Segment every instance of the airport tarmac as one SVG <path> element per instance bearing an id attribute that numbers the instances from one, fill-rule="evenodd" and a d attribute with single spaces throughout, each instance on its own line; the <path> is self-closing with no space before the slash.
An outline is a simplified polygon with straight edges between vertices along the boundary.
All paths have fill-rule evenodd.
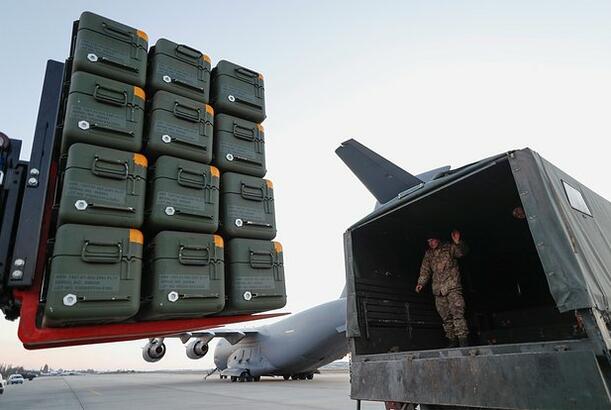
<path id="1" fill-rule="evenodd" d="M 150 373 L 41 377 L 20 385 L 7 386 L 4 394 L 0 396 L 0 410 L 13 410 L 46 409 L 50 410 L 95 409 L 110 409 L 114 410 L 198 408 L 205 409 L 239 409 L 284 410 L 290 409 L 327 410 L 356 409 L 356 402 L 349 399 L 349 376 L 347 372 L 328 372 L 318 375 L 311 381 L 285 381 L 280 378 L 263 377 L 260 382 L 240 383 L 220 380 L 216 374 L 204 381 L 201 373 L 160 373 Z M 381 403 L 362 403 L 362 409 L 384 409 Z"/>

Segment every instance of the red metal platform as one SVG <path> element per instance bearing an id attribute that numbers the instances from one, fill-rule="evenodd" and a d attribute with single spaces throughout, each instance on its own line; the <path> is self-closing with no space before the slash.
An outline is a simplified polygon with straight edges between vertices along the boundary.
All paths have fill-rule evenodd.
<path id="1" fill-rule="evenodd" d="M 49 348 L 124 341 L 167 336 L 203 329 L 218 327 L 228 324 L 264 319 L 286 315 L 287 312 L 277 313 L 200 318 L 194 319 L 181 319 L 173 320 L 81 326 L 66 328 L 39 328 L 36 324 L 36 319 L 39 306 L 39 298 L 41 286 L 41 275 L 39 275 L 31 288 L 24 290 L 14 290 L 15 299 L 21 301 L 21 313 L 18 331 L 18 335 L 25 348 L 31 350 Z"/>

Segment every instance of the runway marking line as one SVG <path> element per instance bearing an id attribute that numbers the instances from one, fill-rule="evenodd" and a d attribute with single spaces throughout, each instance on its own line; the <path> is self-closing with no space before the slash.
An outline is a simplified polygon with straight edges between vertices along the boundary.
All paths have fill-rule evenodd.
<path id="1" fill-rule="evenodd" d="M 100 396 L 103 394 L 101 393 L 100 393 L 94 390 L 90 389 L 89 390 L 90 392 L 96 395 Z"/>

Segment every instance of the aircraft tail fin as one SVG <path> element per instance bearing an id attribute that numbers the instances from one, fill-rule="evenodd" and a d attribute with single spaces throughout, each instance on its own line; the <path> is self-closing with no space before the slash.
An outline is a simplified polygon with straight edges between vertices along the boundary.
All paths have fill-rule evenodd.
<path id="1" fill-rule="evenodd" d="M 336 149 L 336 153 L 381 204 L 388 202 L 402 192 L 412 187 L 424 182 L 366 147 L 353 139 L 344 142 Z"/>

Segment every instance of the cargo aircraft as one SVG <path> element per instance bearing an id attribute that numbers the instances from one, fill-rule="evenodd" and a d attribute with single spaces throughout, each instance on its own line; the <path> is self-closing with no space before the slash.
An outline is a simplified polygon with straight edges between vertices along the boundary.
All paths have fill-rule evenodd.
<path id="1" fill-rule="evenodd" d="M 318 368 L 341 358 L 348 353 L 348 345 L 346 337 L 346 290 L 338 299 L 322 304 L 292 315 L 275 323 L 249 329 L 212 329 L 175 335 L 185 344 L 186 354 L 190 359 L 201 359 L 208 353 L 210 341 L 215 338 L 221 338 L 214 352 L 214 362 L 221 378 L 233 381 L 259 381 L 261 376 L 281 376 L 286 380 L 299 380 L 312 379 Z M 153 338 L 142 349 L 143 359 L 148 362 L 157 362 L 167 353 L 163 338 Z"/>

